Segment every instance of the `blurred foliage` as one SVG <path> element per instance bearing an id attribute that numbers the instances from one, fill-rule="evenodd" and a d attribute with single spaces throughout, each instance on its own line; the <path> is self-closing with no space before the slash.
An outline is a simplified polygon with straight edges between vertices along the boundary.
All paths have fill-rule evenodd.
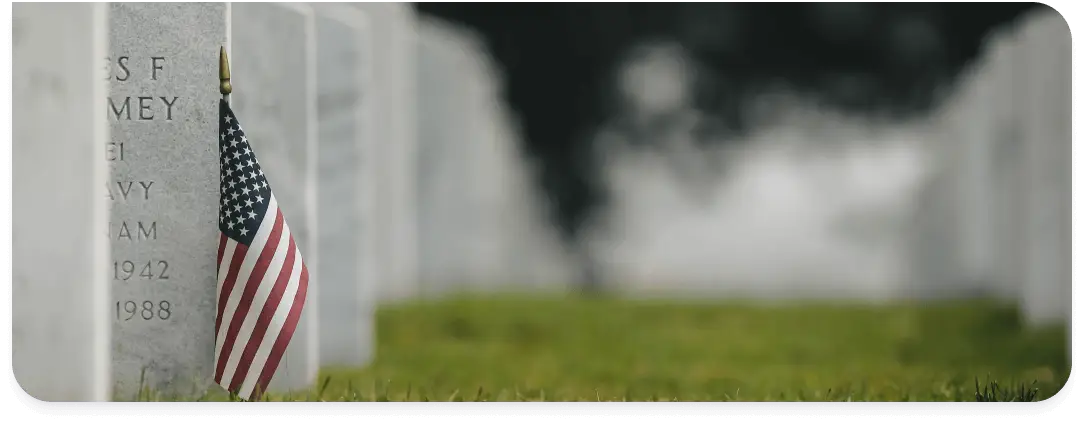
<path id="1" fill-rule="evenodd" d="M 1002 401 L 1041 400 L 1053 396 L 1068 378 L 1064 328 L 1024 330 L 1014 309 L 986 302 L 872 306 L 837 304 L 676 303 L 661 301 L 569 297 L 533 298 L 506 296 L 412 303 L 382 308 L 378 313 L 377 360 L 367 369 L 325 369 L 312 392 L 269 396 L 266 400 L 383 401 L 674 401 Z M 201 400 L 228 400 L 223 396 L 210 396 Z"/>

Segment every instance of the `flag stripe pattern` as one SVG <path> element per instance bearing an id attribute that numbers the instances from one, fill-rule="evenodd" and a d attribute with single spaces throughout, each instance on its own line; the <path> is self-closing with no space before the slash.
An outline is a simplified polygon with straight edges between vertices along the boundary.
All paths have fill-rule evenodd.
<path id="1" fill-rule="evenodd" d="M 221 198 L 219 224 L 217 313 L 215 323 L 214 382 L 245 399 L 253 399 L 262 395 L 273 377 L 297 326 L 307 293 L 308 271 L 276 199 L 243 131 L 228 103 L 222 99 L 220 107 Z"/>

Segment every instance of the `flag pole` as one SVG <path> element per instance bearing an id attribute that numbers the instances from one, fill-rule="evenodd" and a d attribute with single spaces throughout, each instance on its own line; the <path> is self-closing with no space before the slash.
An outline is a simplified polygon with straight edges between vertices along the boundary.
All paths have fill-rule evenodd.
<path id="1" fill-rule="evenodd" d="M 230 72 L 228 59 L 226 51 L 223 45 L 220 49 L 220 92 L 222 95 L 224 100 L 228 102 L 232 90 L 232 86 L 230 80 Z"/>
<path id="2" fill-rule="evenodd" d="M 227 54 L 224 46 L 220 46 L 220 52 L 219 63 L 220 85 L 219 89 L 222 96 L 222 100 L 228 104 L 230 95 L 232 91 L 232 86 L 230 80 L 230 72 Z M 229 391 L 229 393 L 231 400 L 238 398 L 238 394 L 233 391 Z M 249 399 L 240 399 L 243 403 Z M 220 120 L 220 132 L 222 124 Z M 222 108 L 220 105 L 220 115 Z"/>

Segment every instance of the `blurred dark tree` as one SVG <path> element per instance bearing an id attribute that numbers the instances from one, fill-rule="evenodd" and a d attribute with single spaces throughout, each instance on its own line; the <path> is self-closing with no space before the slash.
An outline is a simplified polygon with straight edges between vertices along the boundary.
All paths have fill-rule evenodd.
<path id="1" fill-rule="evenodd" d="M 525 125 L 526 152 L 540 159 L 543 166 L 540 185 L 557 204 L 552 216 L 568 242 L 575 241 L 576 233 L 595 207 L 606 201 L 597 176 L 599 163 L 591 156 L 590 135 L 613 111 L 607 93 L 613 69 L 625 50 L 641 39 L 662 37 L 678 40 L 712 72 L 714 84 L 697 94 L 697 107 L 717 117 L 731 129 L 742 130 L 741 105 L 754 92 L 781 81 L 794 90 L 819 97 L 829 104 L 855 112 L 876 111 L 903 115 L 923 112 L 932 104 L 934 88 L 949 81 L 963 64 L 975 57 L 987 32 L 1031 8 L 1044 6 L 1029 3 L 417 3 L 417 11 L 475 28 L 486 37 L 489 47 L 506 74 L 506 99 Z"/>

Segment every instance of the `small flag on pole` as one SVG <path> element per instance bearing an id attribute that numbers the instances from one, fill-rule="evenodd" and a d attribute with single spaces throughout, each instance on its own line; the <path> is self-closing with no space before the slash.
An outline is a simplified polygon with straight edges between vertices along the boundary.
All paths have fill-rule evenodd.
<path id="1" fill-rule="evenodd" d="M 214 381 L 230 392 L 249 400 L 257 398 L 265 391 L 283 357 L 300 318 L 307 292 L 308 272 L 301 255 L 269 184 L 243 131 L 226 98 L 232 89 L 229 83 L 228 63 L 223 49 L 221 53 L 222 78 L 219 120 L 220 172 L 221 185 L 219 226 L 220 238 L 217 257 L 218 294 L 215 326 Z"/>

